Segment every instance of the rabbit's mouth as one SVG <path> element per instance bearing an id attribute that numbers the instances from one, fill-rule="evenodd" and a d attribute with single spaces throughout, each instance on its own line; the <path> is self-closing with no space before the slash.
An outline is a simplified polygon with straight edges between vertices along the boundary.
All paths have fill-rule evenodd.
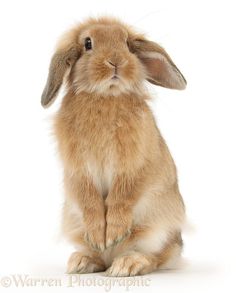
<path id="1" fill-rule="evenodd" d="M 118 75 L 114 74 L 116 75 L 113 75 L 111 79 L 114 80 L 118 80 L 119 79 Z"/>
<path id="2" fill-rule="evenodd" d="M 109 79 L 108 83 L 110 87 L 115 87 L 113 86 L 118 87 L 122 84 L 122 80 L 119 75 L 115 74 Z"/>
<path id="3" fill-rule="evenodd" d="M 116 84 L 120 81 L 120 77 L 116 74 L 114 74 L 111 79 L 112 80 L 110 80 L 112 84 Z"/>
<path id="4" fill-rule="evenodd" d="M 112 94 L 120 94 L 122 92 L 126 91 L 126 89 L 123 78 L 119 75 L 117 74 L 113 74 L 107 81 L 108 88 L 106 89 L 110 92 L 108 93 L 111 93 L 110 90 L 114 93 Z"/>

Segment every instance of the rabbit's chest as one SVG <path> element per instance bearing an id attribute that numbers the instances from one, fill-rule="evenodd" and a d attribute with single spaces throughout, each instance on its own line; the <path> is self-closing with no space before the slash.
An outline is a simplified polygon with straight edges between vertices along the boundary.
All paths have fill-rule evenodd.
<path id="1" fill-rule="evenodd" d="M 107 119 L 110 117 L 105 117 L 101 115 L 95 119 L 92 119 L 86 122 L 86 125 L 82 126 L 82 123 L 81 123 L 77 133 L 79 149 L 78 154 L 79 158 L 82 164 L 85 168 L 85 172 L 91 177 L 98 191 L 105 197 L 106 197 L 108 193 L 111 188 L 114 177 L 119 167 L 119 163 L 120 159 L 117 150 L 117 128 L 115 119 Z M 87 130 L 85 132 L 85 126 Z"/>
<path id="2" fill-rule="evenodd" d="M 86 169 L 86 173 L 89 174 L 90 178 L 92 178 L 93 182 L 97 189 L 103 196 L 104 197 L 106 197 L 110 189 L 111 189 L 113 180 L 115 173 L 114 163 L 111 157 L 106 159 L 108 160 L 102 164 L 99 159 L 98 161 L 91 156 L 86 158 L 85 166 Z"/>
<path id="3" fill-rule="evenodd" d="M 93 112 L 93 115 L 85 121 L 80 121 L 77 131 L 78 143 L 81 149 L 78 154 L 83 161 L 83 165 L 99 191 L 105 196 L 107 195 L 112 186 L 113 180 L 118 173 L 123 172 L 129 172 L 130 169 L 137 168 L 140 162 L 143 144 L 140 132 L 142 130 L 141 119 L 138 119 L 134 113 L 128 113 L 128 111 L 112 112 L 106 112 L 100 113 L 98 110 L 95 116 Z"/>
<path id="4" fill-rule="evenodd" d="M 145 112 L 145 107 L 141 107 L 135 100 L 130 100 L 118 98 L 82 103 L 84 99 L 78 100 L 76 107 L 70 107 L 74 114 L 69 117 L 63 114 L 62 110 L 56 121 L 56 132 L 59 142 L 59 147 L 63 158 L 67 166 L 73 170 L 79 170 L 80 173 L 84 172 L 92 178 L 97 188 L 105 195 L 110 189 L 117 174 L 132 172 L 139 168 L 143 165 L 147 142 L 147 132 Z"/>
<path id="5" fill-rule="evenodd" d="M 95 123 L 91 121 L 83 127 L 81 122 L 80 126 L 76 129 L 73 136 L 73 140 L 69 142 L 67 148 L 73 150 L 72 161 L 68 164 L 75 170 L 80 170 L 79 172 L 91 178 L 96 188 L 103 197 L 106 197 L 112 185 L 112 182 L 118 168 L 118 164 L 119 160 L 117 153 L 116 144 L 112 127 L 101 127 L 100 122 Z"/>
<path id="6" fill-rule="evenodd" d="M 106 107 L 104 104 L 102 108 L 98 102 L 97 106 L 94 105 L 85 109 L 77 116 L 75 130 L 78 141 L 77 145 L 88 152 L 95 157 L 104 161 L 108 157 L 114 156 L 113 157 L 118 159 L 122 156 L 128 154 L 131 149 L 133 153 L 143 144 L 141 143 L 144 127 L 142 111 L 127 108 L 127 105 L 120 104 L 118 105 L 113 104 Z"/>

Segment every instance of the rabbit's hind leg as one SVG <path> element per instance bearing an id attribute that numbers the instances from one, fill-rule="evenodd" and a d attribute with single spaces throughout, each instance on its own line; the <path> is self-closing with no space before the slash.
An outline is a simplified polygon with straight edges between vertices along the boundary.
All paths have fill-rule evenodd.
<path id="1" fill-rule="evenodd" d="M 68 261 L 67 268 L 67 273 L 74 274 L 91 273 L 96 272 L 105 271 L 106 268 L 104 263 L 100 257 L 92 255 L 90 255 L 87 253 L 77 252 L 72 253 Z"/>
<path id="2" fill-rule="evenodd" d="M 113 261 L 111 265 L 106 272 L 107 275 L 116 277 L 121 276 L 130 276 L 141 275 L 149 273 L 155 271 L 159 268 L 166 268 L 170 269 L 171 267 L 177 260 L 180 256 L 182 248 L 182 240 L 180 234 L 181 233 L 177 233 L 175 237 L 170 239 L 158 253 L 153 253 L 143 252 L 142 250 L 138 251 L 137 249 L 129 250 L 116 257 Z"/>

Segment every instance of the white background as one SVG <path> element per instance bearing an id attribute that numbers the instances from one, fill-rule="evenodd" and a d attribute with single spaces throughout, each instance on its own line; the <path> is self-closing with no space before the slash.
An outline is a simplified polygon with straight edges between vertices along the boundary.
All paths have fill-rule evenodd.
<path id="1" fill-rule="evenodd" d="M 67 28 L 88 16 L 96 16 L 105 14 L 118 16 L 164 46 L 188 81 L 187 90 L 179 92 L 150 86 L 150 90 L 153 96 L 152 107 L 157 119 L 158 124 L 169 146 L 178 168 L 180 186 L 186 205 L 189 218 L 194 231 L 185 234 L 185 250 L 184 255 L 189 264 L 184 268 L 176 272 L 154 273 L 147 276 L 151 281 L 148 288 L 134 287 L 129 291 L 149 290 L 163 292 L 233 292 L 236 288 L 234 279 L 236 255 L 235 226 L 236 221 L 235 208 L 236 141 L 235 136 L 236 114 L 236 57 L 235 29 L 236 25 L 234 1 L 194 1 L 142 0 L 138 1 L 106 0 L 22 1 L 0 0 L 0 185 L 0 277 L 16 274 L 28 274 L 32 276 L 50 277 L 63 276 L 67 259 L 73 248 L 61 239 L 59 230 L 61 210 L 63 201 L 62 178 L 62 168 L 58 159 L 54 140 L 50 133 L 51 118 L 60 104 L 61 98 L 48 110 L 41 109 L 40 98 L 46 79 L 49 62 L 57 39 Z M 89 286 L 81 288 L 75 286 L 74 290 L 88 291 L 93 289 L 104 292 L 104 287 Z M 57 290 L 64 292 L 66 286 L 59 288 L 39 287 L 40 292 Z M 5 289 L 0 285 L 1 291 L 8 290 L 19 292 L 28 289 L 12 288 Z M 114 286 L 113 291 L 123 291 L 123 287 Z M 104 278 L 100 274 L 96 274 L 96 278 Z"/>

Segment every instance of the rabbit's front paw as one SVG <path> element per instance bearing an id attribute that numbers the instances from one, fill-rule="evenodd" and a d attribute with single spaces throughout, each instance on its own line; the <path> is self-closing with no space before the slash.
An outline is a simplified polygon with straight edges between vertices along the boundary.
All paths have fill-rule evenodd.
<path id="1" fill-rule="evenodd" d="M 99 251 L 103 251 L 105 248 L 105 228 L 106 224 L 105 221 L 105 217 L 103 213 L 98 213 L 98 212 L 94 210 L 90 210 L 90 213 L 87 213 L 85 219 L 85 232 L 84 237 L 85 241 L 89 244 L 92 249 Z"/>
<path id="2" fill-rule="evenodd" d="M 104 251 L 105 247 L 105 225 L 101 225 L 103 226 L 97 226 L 93 228 L 87 228 L 87 230 L 85 233 L 84 238 L 85 236 L 85 241 L 89 244 L 92 249 L 99 251 Z"/>
<path id="3" fill-rule="evenodd" d="M 106 248 L 113 246 L 119 243 L 131 234 L 131 230 L 130 227 L 124 226 L 117 224 L 109 224 L 108 226 L 107 224 L 106 237 Z"/>
<path id="4" fill-rule="evenodd" d="M 119 208 L 119 206 L 115 206 L 113 207 L 108 207 L 108 209 L 106 219 L 107 224 L 106 229 L 106 248 L 117 244 L 127 237 L 131 234 L 131 225 L 132 221 L 130 213 L 126 210 L 122 208 Z"/>

